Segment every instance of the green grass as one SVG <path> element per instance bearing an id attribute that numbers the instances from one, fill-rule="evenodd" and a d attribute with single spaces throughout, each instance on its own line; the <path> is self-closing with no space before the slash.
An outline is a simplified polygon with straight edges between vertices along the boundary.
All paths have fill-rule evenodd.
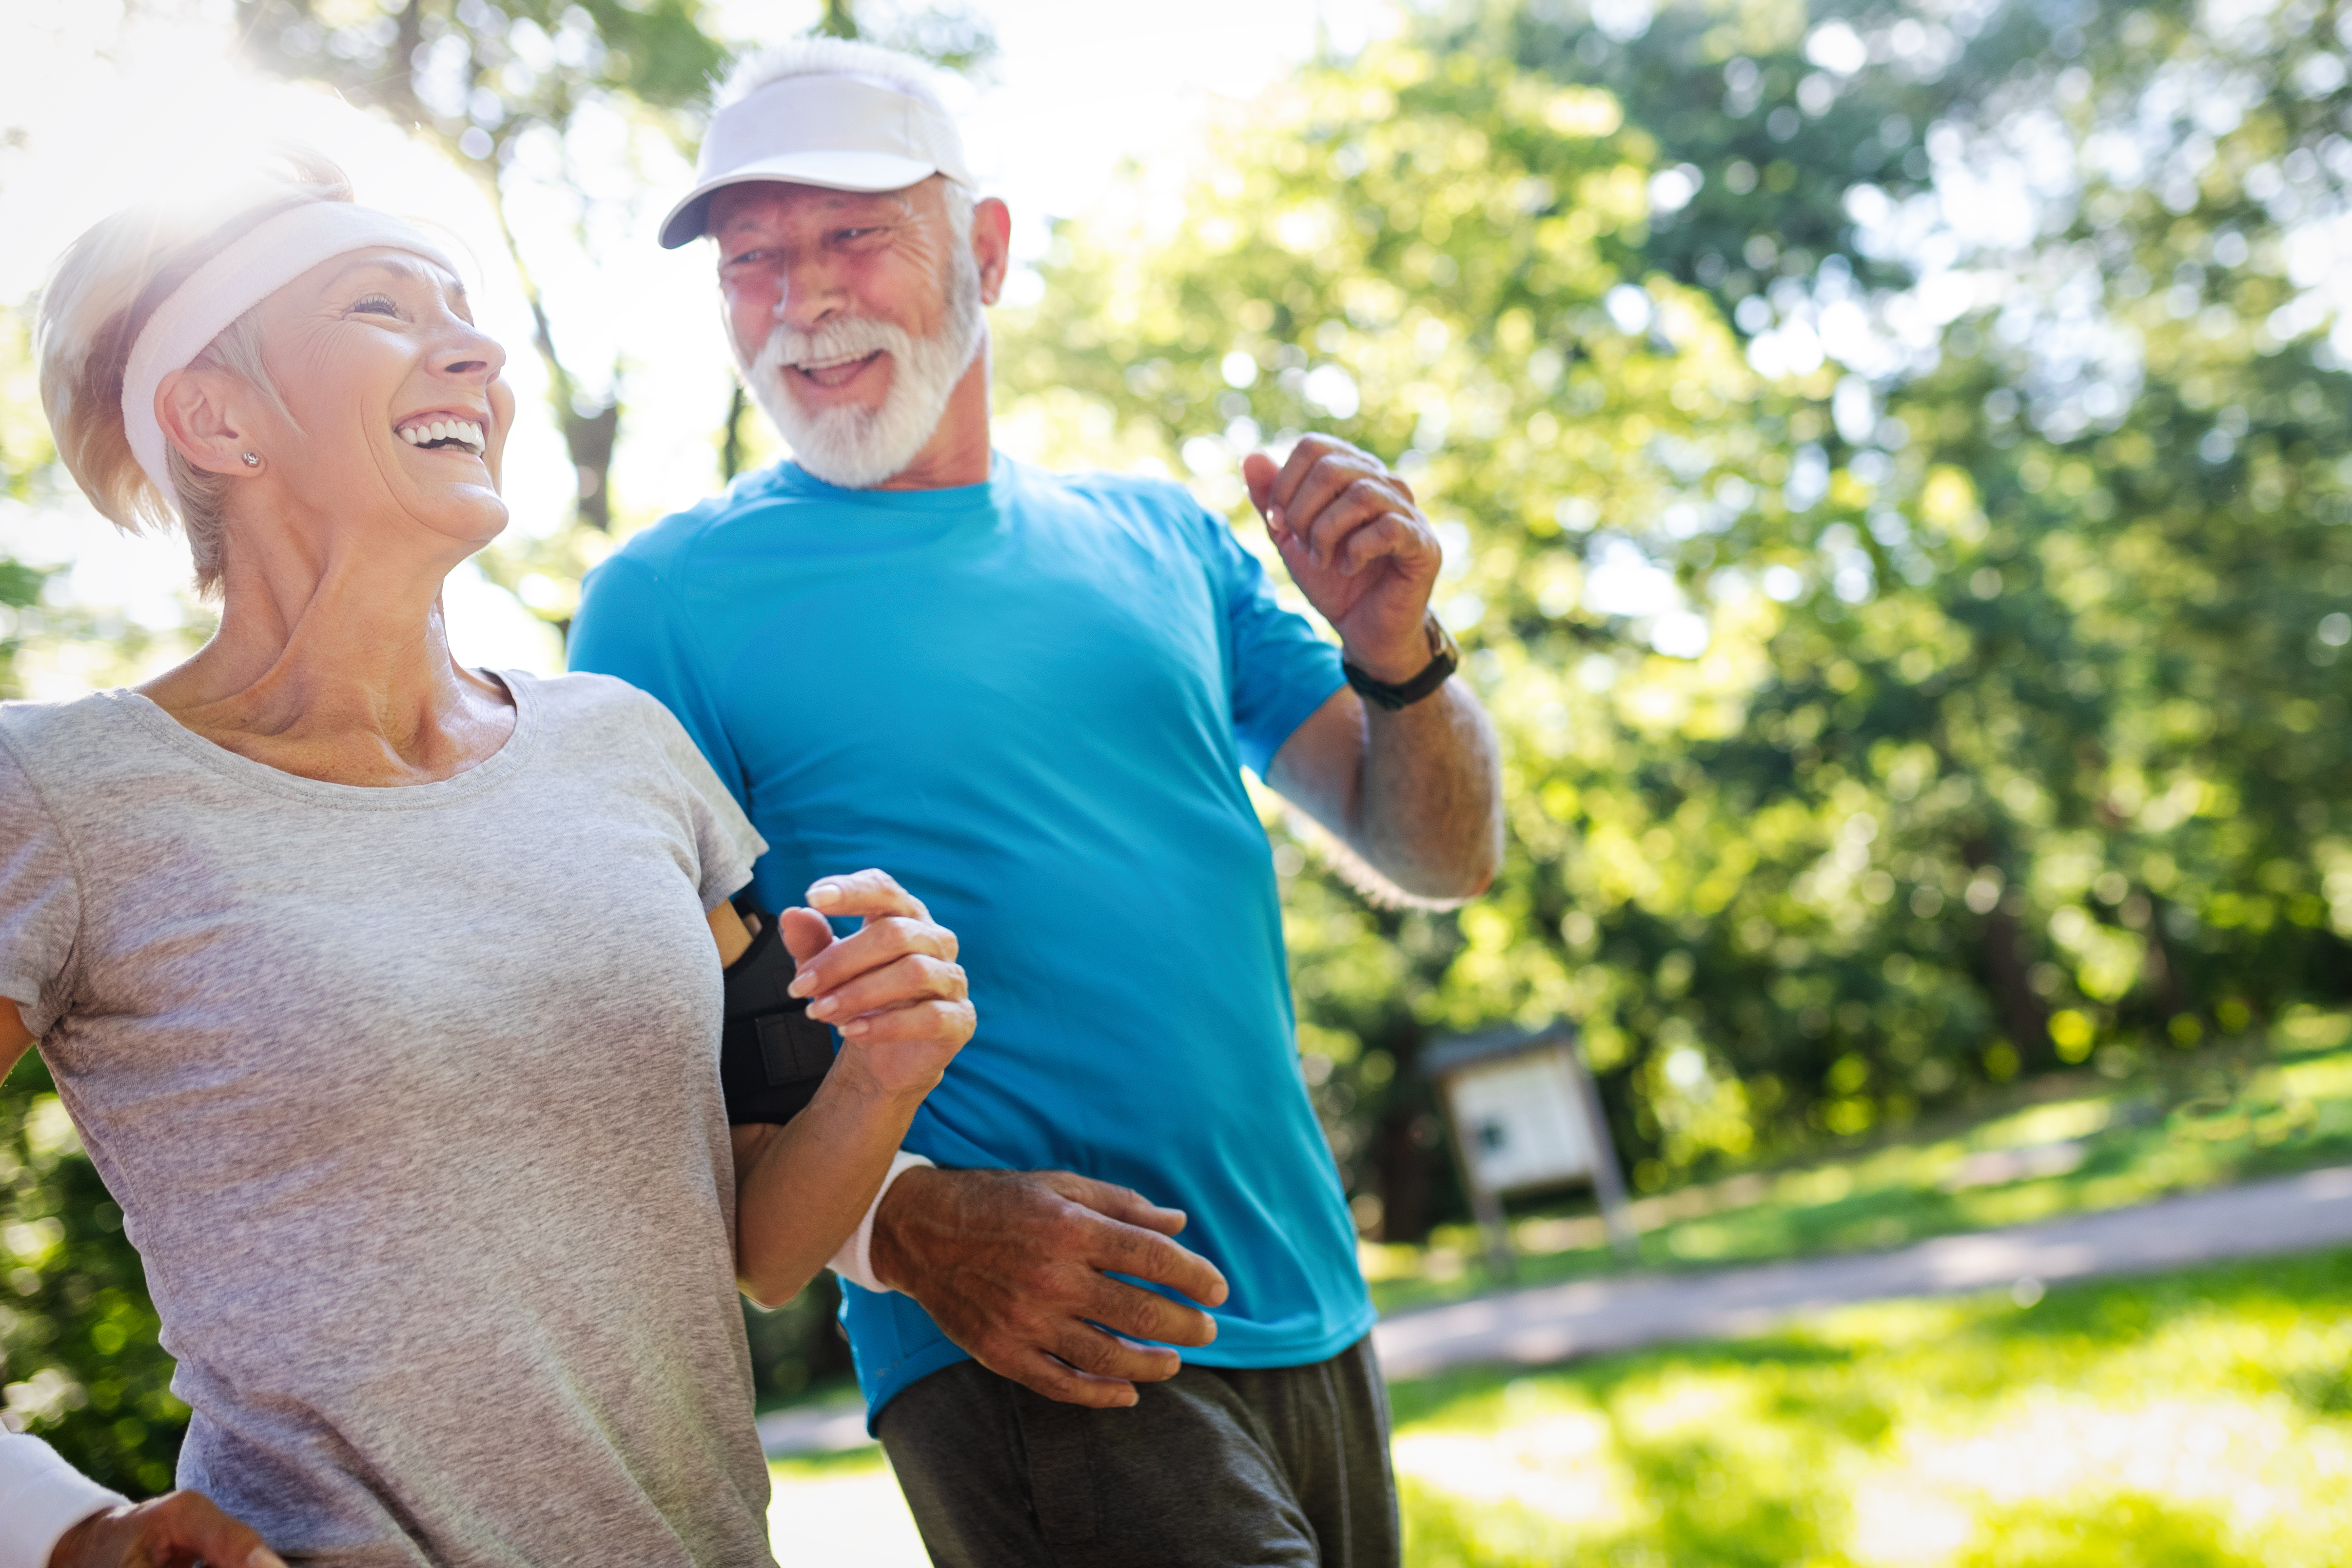
<path id="1" fill-rule="evenodd" d="M 2056 1289 L 2022 1308 L 2009 1294 L 1846 1309 L 1768 1337 L 1613 1356 L 1540 1373 L 1471 1371 L 1393 1385 L 1411 1568 L 1530 1568 L 1567 1563 L 1832 1568 L 2301 1568 L 2344 1563 L 2352 1535 L 2352 1250 Z"/>
<path id="2" fill-rule="evenodd" d="M 887 1470 L 887 1465 L 879 1444 L 869 1443 L 840 1451 L 797 1455 L 768 1461 L 772 1478 L 779 1486 Z"/>
<path id="3" fill-rule="evenodd" d="M 1668 1269 L 1891 1247 L 1927 1237 L 2024 1224 L 2352 1159 L 2352 1015 L 2291 1013 L 2266 1037 L 2163 1058 L 2123 1083 L 2088 1072 L 2055 1075 L 2016 1086 L 1962 1114 L 1891 1132 L 1880 1142 L 1794 1167 L 1757 1171 L 1639 1200 L 1642 1268 Z M 1474 1231 L 1442 1226 L 1427 1247 L 1365 1246 L 1362 1260 L 1383 1313 L 1486 1293 L 1505 1283 L 1488 1272 Z M 1536 1284 L 1606 1273 L 1622 1266 L 1605 1247 L 1597 1217 L 1561 1211 L 1516 1219 L 1517 1283 Z"/>

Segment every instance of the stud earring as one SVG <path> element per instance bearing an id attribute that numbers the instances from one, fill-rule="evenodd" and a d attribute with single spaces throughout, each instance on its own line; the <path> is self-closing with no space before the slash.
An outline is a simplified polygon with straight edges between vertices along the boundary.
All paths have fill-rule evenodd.
<path id="1" fill-rule="evenodd" d="M 260 468 L 262 460 L 258 455 L 250 451 L 241 454 L 241 459 L 247 468 Z"/>

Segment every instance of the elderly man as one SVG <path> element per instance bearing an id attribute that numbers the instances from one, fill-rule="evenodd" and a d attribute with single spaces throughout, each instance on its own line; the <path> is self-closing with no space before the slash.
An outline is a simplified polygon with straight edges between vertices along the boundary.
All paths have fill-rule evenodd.
<path id="1" fill-rule="evenodd" d="M 974 195 L 957 133 L 926 67 L 877 47 L 814 40 L 751 58 L 722 89 L 693 188 L 664 225 L 665 245 L 712 238 L 726 321 L 743 376 L 794 457 L 636 536 L 592 576 L 574 629 L 573 664 L 633 680 L 670 705 L 772 847 L 756 870 L 761 892 L 785 900 L 823 866 L 887 863 L 961 940 L 981 1030 L 919 1115 L 865 1231 L 842 1255 L 845 1321 L 874 1423 L 938 1563 L 1386 1563 L 1399 1555 L 1385 1407 L 1345 1197 L 1299 1076 L 1269 849 L 1239 773 L 1246 765 L 1412 893 L 1460 899 L 1484 889 L 1500 854 L 1494 739 L 1427 605 L 1441 553 L 1408 489 L 1366 454 L 1322 437 L 1244 465 L 1251 494 L 1293 579 L 1341 637 L 1336 649 L 1284 610 L 1228 527 L 1173 484 L 1122 475 L 1052 475 L 991 452 L 985 318 L 1007 268 L 1007 210 Z"/>

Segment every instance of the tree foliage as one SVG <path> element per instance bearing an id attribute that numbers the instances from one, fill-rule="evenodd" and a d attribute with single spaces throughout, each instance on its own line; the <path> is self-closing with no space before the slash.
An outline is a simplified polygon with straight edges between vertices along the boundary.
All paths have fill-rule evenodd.
<path id="1" fill-rule="evenodd" d="M 1291 878 L 1288 910 L 1307 1068 L 1353 1182 L 1391 1235 L 1418 1235 L 1446 1198 L 1429 1091 L 1409 1063 L 1431 1033 L 1498 1019 L 1575 1016 L 1642 1184 L 1822 1138 L 1862 1135 L 1985 1080 L 2087 1062 L 2119 1077 L 2156 1052 L 2250 1028 L 2294 999 L 2343 996 L 2352 901 L 2343 647 L 2352 584 L 2342 363 L 2326 342 L 2325 225 L 2345 209 L 2344 72 L 2334 10 L 2294 6 L 2219 33 L 2191 8 L 1716 5 L 1465 10 L 1360 60 L 1315 66 L 1234 126 L 1182 195 L 1181 223 L 1064 231 L 1042 303 L 1003 357 L 1024 416 L 1087 447 L 1181 465 L 1241 512 L 1229 468 L 1240 448 L 1314 424 L 1362 442 L 1412 477 L 1450 542 L 1444 608 L 1507 735 L 1511 858 L 1494 892 L 1454 916 L 1383 908 L 1314 868 Z"/>

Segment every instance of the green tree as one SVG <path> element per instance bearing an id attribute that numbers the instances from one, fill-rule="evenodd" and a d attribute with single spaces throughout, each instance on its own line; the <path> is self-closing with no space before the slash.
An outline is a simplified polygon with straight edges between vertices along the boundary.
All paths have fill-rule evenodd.
<path id="1" fill-rule="evenodd" d="M 1434 18 L 1412 42 L 1307 70 L 1221 141 L 1171 234 L 1065 232 L 1043 307 L 1006 334 L 1010 410 L 1095 455 L 1181 464 L 1238 514 L 1234 450 L 1314 422 L 1360 440 L 1412 475 L 1450 537 L 1445 606 L 1507 736 L 1513 854 L 1493 894 L 1455 916 L 1386 906 L 1310 868 L 1289 879 L 1288 909 L 1307 1066 L 1341 1156 L 1395 1235 L 1416 1235 L 1446 1198 L 1431 1104 L 1410 1058 L 1431 1029 L 1574 1013 L 1641 1181 L 1874 1128 L 1983 1080 L 2093 1059 L 2114 1074 L 2304 998 L 2342 999 L 2352 901 L 2344 850 L 2341 648 L 2352 543 L 2331 445 L 2346 392 L 2300 226 L 2343 208 L 2343 72 L 2333 11 L 2307 6 L 2219 36 L 2185 8 L 1873 8 L 1716 4 L 1663 8 L 1487 7 Z M 2008 199 L 2025 215 L 2003 228 L 1969 205 Z"/>

